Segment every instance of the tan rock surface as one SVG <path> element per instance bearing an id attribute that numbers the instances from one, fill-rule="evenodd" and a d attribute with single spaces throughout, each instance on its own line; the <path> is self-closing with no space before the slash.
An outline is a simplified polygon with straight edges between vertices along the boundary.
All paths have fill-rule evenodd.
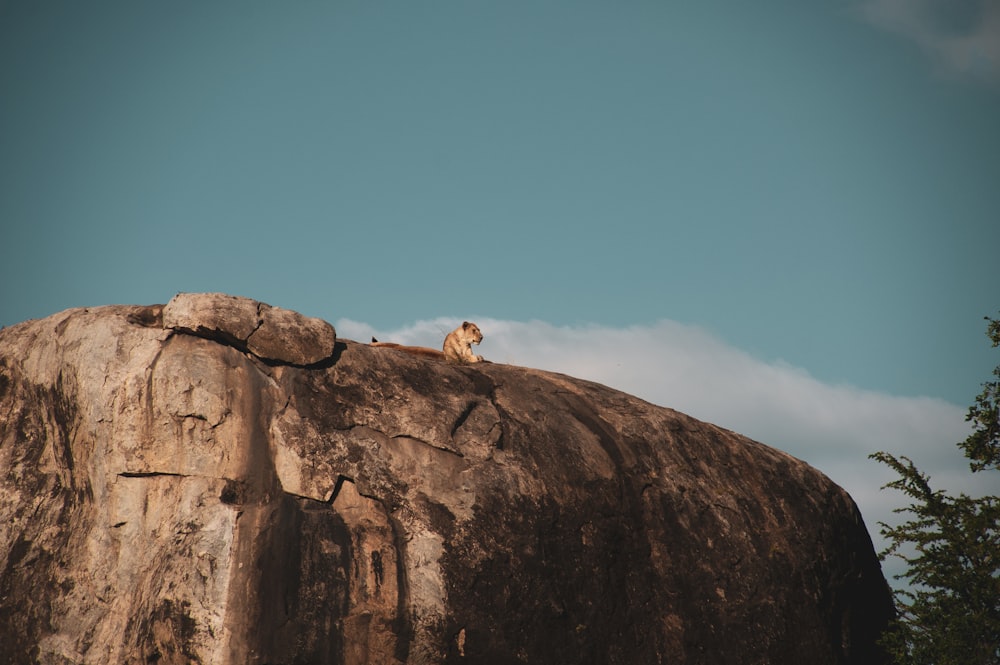
<path id="1" fill-rule="evenodd" d="M 164 306 L 76 309 L 0 331 L 0 662 L 21 663 L 815 663 L 881 663 L 873 641 L 891 613 L 889 596 L 864 525 L 850 497 L 820 473 L 776 449 L 599 385 L 545 372 L 497 364 L 457 366 L 347 341 L 338 342 L 312 319 L 245 299 L 190 293 Z M 251 343 L 260 330 L 271 330 L 259 346 Z"/>

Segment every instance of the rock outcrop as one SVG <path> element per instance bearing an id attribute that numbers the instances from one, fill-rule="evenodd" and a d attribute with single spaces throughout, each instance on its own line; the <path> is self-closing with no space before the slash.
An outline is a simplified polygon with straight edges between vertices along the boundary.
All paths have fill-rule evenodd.
<path id="1" fill-rule="evenodd" d="M 0 663 L 621 663 L 859 664 L 884 662 L 874 642 L 892 614 L 891 599 L 866 529 L 851 498 L 822 474 L 788 455 L 725 430 L 599 385 L 553 373 L 497 364 L 458 366 L 338 339 L 329 324 L 246 299 L 207 294 L 179 296 L 165 306 L 116 306 L 74 310 L 0 330 Z"/>

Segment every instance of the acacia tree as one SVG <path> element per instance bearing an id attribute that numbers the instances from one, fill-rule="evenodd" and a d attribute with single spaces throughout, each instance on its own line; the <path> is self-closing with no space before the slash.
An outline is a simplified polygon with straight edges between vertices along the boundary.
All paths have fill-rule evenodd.
<path id="1" fill-rule="evenodd" d="M 879 452 L 870 457 L 891 467 L 900 477 L 884 486 L 904 492 L 914 503 L 893 512 L 909 515 L 908 521 L 895 527 L 880 522 L 880 532 L 890 542 L 879 558 L 898 557 L 907 565 L 907 570 L 894 578 L 907 581 L 910 587 L 893 590 L 899 616 L 882 643 L 900 665 L 1000 665 L 1000 499 L 996 495 L 973 498 L 961 493 L 956 496 L 931 487 L 929 477 L 918 470 L 910 458 Z M 1000 484 L 1000 365 L 993 372 L 995 380 L 983 384 L 983 391 L 969 409 L 965 419 L 973 424 L 973 433 L 958 445 L 970 461 L 971 472 L 996 474 Z M 1000 320 L 988 319 L 987 333 L 994 347 L 1000 346 Z"/>

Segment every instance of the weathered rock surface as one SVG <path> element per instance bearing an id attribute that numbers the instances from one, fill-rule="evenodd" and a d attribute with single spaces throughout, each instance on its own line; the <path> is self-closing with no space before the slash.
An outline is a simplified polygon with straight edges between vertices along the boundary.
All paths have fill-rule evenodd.
<path id="1" fill-rule="evenodd" d="M 814 469 L 773 448 L 596 384 L 540 371 L 496 364 L 456 366 L 346 341 L 334 342 L 333 329 L 292 312 L 218 294 L 178 296 L 166 307 L 115 306 L 67 312 L 0 330 L 0 663 L 683 663 L 854 664 L 883 662 L 874 642 L 893 610 L 867 531 L 850 496 Z"/>
<path id="2" fill-rule="evenodd" d="M 306 317 L 293 311 L 275 307 L 250 299 L 215 293 L 181 293 L 174 297 L 162 310 L 163 326 L 178 331 L 218 340 L 248 351 L 261 359 L 276 363 L 306 366 L 321 362 L 333 356 L 336 339 L 334 328 L 328 323 L 318 318 Z"/>

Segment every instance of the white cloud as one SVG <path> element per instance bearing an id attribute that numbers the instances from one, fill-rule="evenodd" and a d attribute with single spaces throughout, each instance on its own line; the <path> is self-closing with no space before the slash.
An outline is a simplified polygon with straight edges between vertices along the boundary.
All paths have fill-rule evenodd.
<path id="1" fill-rule="evenodd" d="M 1000 81 L 1000 0 L 865 0 L 860 6 L 861 13 L 869 22 L 913 40 L 931 56 L 942 69 L 982 79 Z"/>
<path id="2" fill-rule="evenodd" d="M 878 489 L 895 476 L 890 470 L 866 457 L 878 450 L 911 457 L 921 470 L 931 475 L 933 486 L 973 494 L 996 491 L 985 486 L 986 477 L 971 476 L 965 459 L 955 445 L 970 431 L 964 420 L 965 408 L 935 398 L 894 396 L 845 385 L 829 385 L 786 363 L 762 360 L 725 343 L 704 329 L 669 321 L 625 328 L 592 326 L 558 327 L 541 321 L 519 322 L 476 318 L 485 336 L 479 351 L 490 360 L 549 370 L 596 381 L 727 428 L 783 450 L 813 465 L 850 492 L 862 511 L 877 548 L 883 549 L 876 522 L 899 522 L 892 509 L 909 503 L 901 494 Z M 339 336 L 366 341 L 373 335 L 384 341 L 439 347 L 445 334 L 462 321 L 442 317 L 393 331 L 376 331 L 365 324 L 342 319 L 336 325 Z M 887 576 L 897 571 L 891 564 L 886 566 Z"/>

